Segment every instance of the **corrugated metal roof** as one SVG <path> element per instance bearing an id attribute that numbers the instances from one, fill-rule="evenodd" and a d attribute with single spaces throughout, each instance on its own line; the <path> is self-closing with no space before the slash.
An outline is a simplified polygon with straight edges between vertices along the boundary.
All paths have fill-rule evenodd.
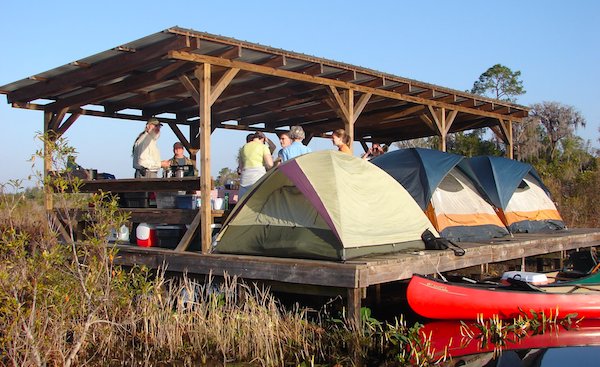
<path id="1" fill-rule="evenodd" d="M 56 112 L 65 108 L 72 112 L 81 112 L 81 106 L 95 106 L 99 116 L 139 119 L 152 115 L 178 116 L 173 122 L 184 124 L 197 123 L 198 108 L 193 96 L 182 83 L 182 78 L 197 83 L 194 71 L 198 65 L 195 56 L 212 64 L 212 80 L 219 80 L 233 63 L 242 69 L 211 108 L 215 127 L 223 127 L 222 123 L 234 120 L 242 128 L 265 122 L 265 129 L 274 131 L 282 126 L 302 124 L 309 133 L 320 135 L 344 125 L 339 115 L 332 106 L 331 88 L 354 90 L 356 102 L 364 94 L 373 94 L 356 122 L 356 138 L 370 136 L 372 140 L 390 141 L 434 135 L 431 124 L 424 123 L 423 119 L 431 118 L 429 107 L 459 112 L 449 131 L 497 125 L 499 119 L 518 121 L 528 114 L 528 108 L 513 104 L 340 62 L 183 28 L 173 27 L 137 40 L 33 76 L 1 86 L 0 90 L 15 107 L 42 109 Z M 122 111 L 137 110 L 141 113 L 127 114 Z M 40 100 L 50 101 L 42 104 Z"/>

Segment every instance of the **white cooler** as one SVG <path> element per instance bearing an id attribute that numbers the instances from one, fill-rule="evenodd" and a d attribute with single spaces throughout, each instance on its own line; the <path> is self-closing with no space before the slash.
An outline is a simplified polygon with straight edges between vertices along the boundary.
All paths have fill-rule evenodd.
<path id="1" fill-rule="evenodd" d="M 138 246 L 145 247 L 152 247 L 158 245 L 158 241 L 156 231 L 156 226 L 151 224 L 144 223 L 140 223 L 137 227 L 136 232 L 136 242 Z"/>
<path id="2" fill-rule="evenodd" d="M 523 281 L 535 285 L 543 285 L 549 283 L 547 276 L 545 274 L 532 272 L 518 271 L 509 271 L 503 273 L 501 280 L 502 283 L 508 283 L 506 279 L 511 279 Z"/>

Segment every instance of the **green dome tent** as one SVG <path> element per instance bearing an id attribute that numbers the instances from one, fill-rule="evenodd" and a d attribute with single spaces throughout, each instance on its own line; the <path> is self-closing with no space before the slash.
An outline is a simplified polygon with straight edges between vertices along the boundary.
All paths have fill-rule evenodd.
<path id="1" fill-rule="evenodd" d="M 425 249 L 420 235 L 427 229 L 438 234 L 418 205 L 399 183 L 379 168 L 359 158 L 335 151 L 321 151 L 301 156 L 286 162 L 263 176 L 238 204 L 227 220 L 218 236 L 213 252 L 222 253 L 337 260 L 344 260 L 370 254 L 392 252 L 409 249 Z"/>

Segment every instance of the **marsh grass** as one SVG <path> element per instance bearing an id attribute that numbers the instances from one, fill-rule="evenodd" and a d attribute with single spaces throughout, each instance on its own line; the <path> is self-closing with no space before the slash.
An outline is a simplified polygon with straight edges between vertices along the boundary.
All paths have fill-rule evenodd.
<path id="1" fill-rule="evenodd" d="M 448 361 L 445 353 L 440 357 L 431 347 L 431 337 L 420 334 L 420 323 L 409 327 L 402 317 L 391 323 L 375 320 L 368 309 L 362 309 L 360 323 L 349 322 L 344 312 L 330 309 L 326 305 L 317 310 L 297 305 L 287 309 L 266 289 L 233 277 L 210 277 L 202 283 L 188 277 L 168 278 L 164 268 L 154 272 L 141 266 L 125 269 L 112 263 L 118 251 L 107 243 L 108 232 L 126 222 L 127 216 L 119 213 L 116 198 L 106 193 L 87 195 L 78 194 L 79 180 L 69 177 L 63 156 L 74 152 L 59 139 L 41 137 L 52 153 L 55 171 L 68 174 L 43 177 L 41 182 L 55 188 L 55 218 L 46 212 L 40 198 L 26 198 L 18 181 L 12 181 L 2 186 L 0 197 L 0 366 L 108 366 L 112 365 L 189 366 L 210 363 L 224 364 L 241 363 L 255 366 L 374 365 L 425 366 L 442 365 Z M 72 207 L 89 208 L 88 225 L 81 238 L 75 237 Z M 66 231 L 59 234 L 56 217 L 66 225 Z M 502 327 L 486 325 L 501 331 Z M 541 325 L 549 321 L 542 317 Z"/>
<path id="2" fill-rule="evenodd" d="M 112 264 L 117 252 L 106 240 L 109 228 L 122 220 L 114 215 L 115 200 L 101 193 L 89 198 L 94 208 L 86 236 L 76 242 L 59 238 L 40 202 L 13 195 L 0 195 L 0 225 L 2 229 L 0 247 L 0 364 L 10 366 L 138 365 L 195 365 L 212 362 L 221 364 L 242 363 L 261 366 L 359 365 L 388 362 L 394 365 L 407 365 L 416 359 L 425 367 L 429 360 L 418 336 L 418 324 L 411 329 L 402 318 L 393 324 L 382 323 L 372 317 L 368 309 L 363 309 L 359 326 L 347 320 L 345 313 L 331 310 L 326 305 L 318 310 L 296 305 L 287 309 L 265 288 L 241 281 L 235 277 L 211 277 L 201 282 L 186 276 L 171 278 L 166 275 L 166 269 L 153 272 L 143 267 L 123 268 Z"/>

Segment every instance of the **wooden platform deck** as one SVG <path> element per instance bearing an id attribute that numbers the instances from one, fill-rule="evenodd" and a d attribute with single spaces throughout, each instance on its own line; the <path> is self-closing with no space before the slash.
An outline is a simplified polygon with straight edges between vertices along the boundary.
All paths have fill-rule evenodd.
<path id="1" fill-rule="evenodd" d="M 573 229 L 547 234 L 520 234 L 486 243 L 459 243 L 466 251 L 465 256 L 457 257 L 451 250 L 407 252 L 363 257 L 344 262 L 217 254 L 203 254 L 195 252 L 176 252 L 172 250 L 157 248 L 145 248 L 129 245 L 118 245 L 119 251 L 116 262 L 123 265 L 142 264 L 154 269 L 164 266 L 170 271 L 194 274 L 221 276 L 225 274 L 270 285 L 275 289 L 284 290 L 293 293 L 305 293 L 346 297 L 350 314 L 358 315 L 367 287 L 408 279 L 415 273 L 426 274 L 456 270 L 478 265 L 528 257 L 573 249 L 591 247 L 600 245 L 600 229 Z"/>

